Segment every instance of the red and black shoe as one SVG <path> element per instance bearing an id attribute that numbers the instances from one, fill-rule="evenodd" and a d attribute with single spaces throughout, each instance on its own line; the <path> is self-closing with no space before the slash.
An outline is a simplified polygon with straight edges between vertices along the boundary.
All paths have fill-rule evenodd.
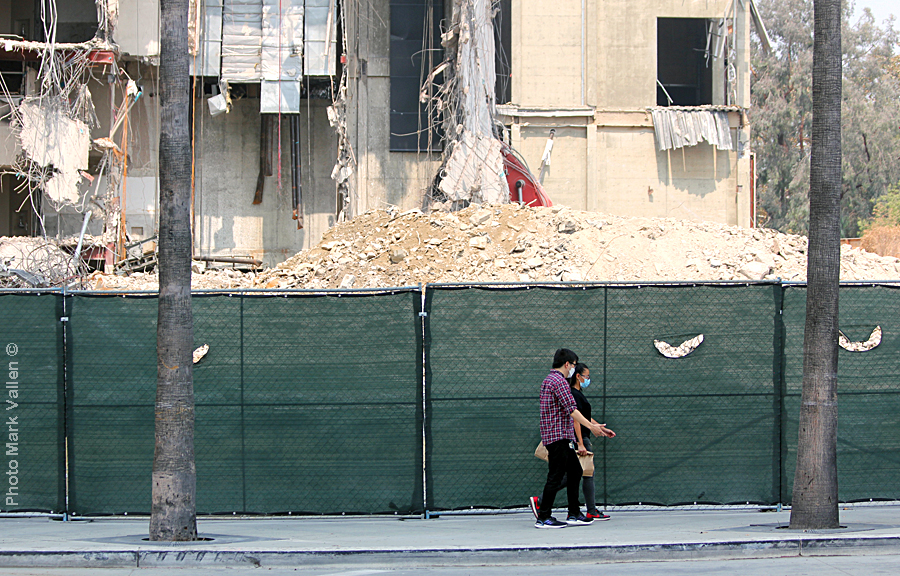
<path id="1" fill-rule="evenodd" d="M 610 516 L 605 514 L 598 510 L 586 513 L 585 516 L 586 518 L 597 521 L 601 521 L 610 520 Z"/>

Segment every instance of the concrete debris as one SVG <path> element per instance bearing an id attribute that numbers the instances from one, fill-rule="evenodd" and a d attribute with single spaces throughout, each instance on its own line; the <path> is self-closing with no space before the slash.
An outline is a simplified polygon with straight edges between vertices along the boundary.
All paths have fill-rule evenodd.
<path id="1" fill-rule="evenodd" d="M 330 229 L 319 245 L 305 250 L 276 266 L 254 274 L 212 269 L 192 277 L 193 288 L 299 288 L 314 289 L 337 288 L 352 274 L 354 288 L 378 288 L 441 282 L 598 281 L 746 281 L 762 279 L 806 280 L 807 238 L 782 234 L 774 230 L 737 228 L 714 223 L 655 218 L 625 218 L 567 209 L 521 207 L 515 203 L 498 206 L 472 206 L 455 213 L 409 211 L 402 214 L 375 209 Z M 841 280 L 900 280 L 900 259 L 880 256 L 844 245 L 842 252 Z M 156 274 L 134 275 L 127 277 L 94 276 L 94 282 L 102 281 L 104 289 L 156 289 Z M 560 225 L 571 222 L 577 231 L 560 234 Z M 590 224 L 602 220 L 602 228 Z M 473 217 L 481 224 L 472 226 Z"/>
<path id="2" fill-rule="evenodd" d="M 397 248 L 392 250 L 389 259 L 391 264 L 397 264 L 403 261 L 408 255 L 407 251 L 401 248 Z"/>
<path id="3" fill-rule="evenodd" d="M 443 171 L 443 177 L 438 187 L 452 201 L 469 200 L 496 204 L 509 200 L 509 189 L 504 174 L 504 167 L 500 141 L 489 135 L 477 135 L 469 130 L 464 130 L 460 139 L 453 143 L 452 150 Z"/>
<path id="4" fill-rule="evenodd" d="M 72 254 L 64 249 L 55 240 L 35 237 L 0 237 L 0 287 L 9 288 L 45 287 L 68 286 L 76 280 L 81 270 L 73 261 Z"/>
<path id="5" fill-rule="evenodd" d="M 509 185 L 507 181 L 501 142 L 496 124 L 494 36 L 493 18 L 495 3 L 490 0 L 467 0 L 453 4 L 451 27 L 442 37 L 446 58 L 426 76 L 419 100 L 433 109 L 443 120 L 445 147 L 436 189 L 431 189 L 426 193 L 437 204 L 455 205 L 466 202 L 501 204 L 509 202 Z M 442 83 L 436 84 L 435 78 L 442 75 Z"/>
<path id="6" fill-rule="evenodd" d="M 486 236 L 477 236 L 472 238 L 471 238 L 469 242 L 469 246 L 481 250 L 485 250 L 488 246 L 488 240 Z"/>
<path id="7" fill-rule="evenodd" d="M 571 234 L 577 231 L 578 228 L 575 222 L 571 220 L 567 220 L 558 225 L 558 232 L 562 234 Z"/>
<path id="8" fill-rule="evenodd" d="M 80 196 L 78 186 L 82 178 L 80 171 L 88 169 L 88 155 L 91 144 L 90 129 L 84 122 L 71 118 L 60 108 L 47 105 L 38 99 L 22 101 L 18 109 L 22 126 L 17 136 L 23 149 L 30 159 L 39 166 L 53 170 L 54 174 L 45 184 L 45 189 L 50 199 L 59 204 L 65 203 L 74 204 L 78 202 Z"/>
<path id="9" fill-rule="evenodd" d="M 753 280 L 763 280 L 768 276 L 771 270 L 771 267 L 759 261 L 752 261 L 754 262 L 749 262 L 740 268 L 739 273 L 748 279 Z"/>

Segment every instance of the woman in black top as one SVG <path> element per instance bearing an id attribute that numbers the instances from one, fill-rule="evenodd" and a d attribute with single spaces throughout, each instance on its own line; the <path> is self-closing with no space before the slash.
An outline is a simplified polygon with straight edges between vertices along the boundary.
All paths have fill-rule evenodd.
<path id="1" fill-rule="evenodd" d="M 573 374 L 569 381 L 572 394 L 577 404 L 577 408 L 582 415 L 593 423 L 597 422 L 591 418 L 591 406 L 582 390 L 590 385 L 590 371 L 585 363 L 577 363 Z M 595 500 L 595 488 L 593 475 L 582 477 L 582 485 L 587 511 L 585 517 L 596 520 L 608 520 L 609 516 L 597 510 Z M 593 450 L 590 439 L 590 430 L 582 425 L 575 423 L 575 432 L 577 443 L 577 451 L 579 455 L 584 455 Z M 612 438 L 616 434 L 609 429 L 607 437 Z"/>

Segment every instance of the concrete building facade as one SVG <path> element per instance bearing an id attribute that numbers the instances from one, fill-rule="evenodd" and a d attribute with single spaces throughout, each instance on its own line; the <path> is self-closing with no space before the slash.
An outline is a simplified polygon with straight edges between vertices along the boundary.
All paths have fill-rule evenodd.
<path id="1" fill-rule="evenodd" d="M 192 3 L 194 96 L 194 253 L 206 256 L 247 256 L 271 265 L 316 242 L 337 221 L 378 207 L 419 208 L 441 165 L 441 136 L 434 111 L 423 111 L 419 93 L 429 72 L 445 58 L 440 44 L 460 0 L 292 0 L 274 4 L 269 0 L 196 0 Z M 749 147 L 749 56 L 753 1 L 723 0 L 501 0 L 495 4 L 497 117 L 503 136 L 537 171 L 552 128 L 553 147 L 543 186 L 555 204 L 625 216 L 655 216 L 714 221 L 741 226 L 753 226 L 753 162 Z M 87 43 L 113 5 L 112 63 L 98 57 L 85 79 L 96 116 L 90 139 L 109 138 L 125 151 L 124 171 L 112 186 L 102 166 L 105 152 L 94 143 L 78 187 L 81 203 L 36 202 L 43 220 L 17 228 L 20 183 L 13 174 L 0 178 L 0 235 L 78 233 L 87 209 L 114 210 L 103 202 L 122 203 L 124 223 L 116 224 L 130 241 L 152 237 L 157 226 L 159 0 L 99 0 L 72 0 L 57 16 L 58 42 L 74 44 L 70 50 L 103 51 Z M 15 42 L 0 46 L 3 78 L 11 86 L 18 72 L 23 79 L 2 102 L 13 107 L 39 89 L 36 75 L 45 52 L 28 41 L 45 42 L 39 2 L 0 1 L 0 31 Z M 676 120 L 653 111 L 663 109 L 694 115 L 701 129 L 727 122 L 728 142 L 686 138 L 663 150 L 659 130 L 681 130 Z M 259 11 L 260 39 L 249 50 L 258 54 L 256 64 L 246 64 L 241 41 L 248 28 L 235 17 L 246 6 Z M 21 151 L 8 118 L 0 121 L 0 166 L 12 167 Z M 127 99 L 126 78 L 141 91 L 127 112 L 127 133 L 117 123 Z M 301 190 L 302 229 L 293 217 L 292 175 L 296 169 Z M 231 98 L 227 112 L 216 114 L 210 101 L 221 95 Z M 88 230 L 99 237 L 111 224 L 95 215 Z M 275 118 L 268 143 L 264 136 L 266 116 Z M 253 203 L 259 181 L 264 183 L 261 203 Z M 278 47 L 274 60 L 266 61 L 266 48 Z M 267 174 L 259 176 L 266 153 L 270 163 Z M 266 26 L 276 26 L 267 46 Z M 314 16 L 324 25 L 310 28 Z"/>

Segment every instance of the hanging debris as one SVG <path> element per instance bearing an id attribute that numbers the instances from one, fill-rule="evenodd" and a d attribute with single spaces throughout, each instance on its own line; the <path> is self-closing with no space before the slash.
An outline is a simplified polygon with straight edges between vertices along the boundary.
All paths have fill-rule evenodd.
<path id="1" fill-rule="evenodd" d="M 454 20 L 450 30 L 443 35 L 442 42 L 447 54 L 447 59 L 428 75 L 420 99 L 424 103 L 432 100 L 437 110 L 443 112 L 446 143 L 443 163 L 433 195 L 439 195 L 456 205 L 464 205 L 469 202 L 500 204 L 509 202 L 509 187 L 505 177 L 502 145 L 496 121 L 493 11 L 492 0 L 455 0 L 453 12 Z M 444 83 L 436 90 L 432 90 L 437 75 L 444 75 Z"/>
<path id="2" fill-rule="evenodd" d="M 704 107 L 663 107 L 650 109 L 658 147 L 662 151 L 697 145 L 703 140 L 721 150 L 734 150 L 728 116 L 728 110 L 740 110 L 735 107 L 702 106 Z"/>
<path id="3" fill-rule="evenodd" d="M 80 197 L 78 185 L 83 179 L 80 171 L 88 169 L 88 154 L 91 146 L 90 129 L 86 123 L 70 116 L 69 111 L 59 105 L 58 99 L 48 99 L 28 98 L 18 108 L 20 128 L 17 135 L 21 146 L 27 157 L 26 161 L 31 169 L 36 170 L 44 177 L 43 188 L 50 200 L 58 205 L 67 204 L 76 204 Z"/>
<path id="4" fill-rule="evenodd" d="M 337 221 L 342 222 L 353 214 L 349 214 L 351 204 L 351 178 L 356 162 L 348 132 L 347 117 L 347 97 L 348 67 L 344 64 L 337 91 L 332 94 L 332 104 L 326 110 L 329 123 L 336 133 L 338 138 L 338 150 L 337 159 L 330 177 L 337 183 L 338 205 L 338 214 Z M 339 6 L 339 14 L 341 22 L 342 38 L 342 54 L 348 54 L 347 28 L 345 20 L 345 3 L 341 2 Z M 341 60 L 346 65 L 346 56 Z"/>
<path id="5" fill-rule="evenodd" d="M 10 125 L 24 153 L 18 156 L 13 169 L 23 177 L 34 208 L 40 203 L 36 199 L 43 193 L 56 209 L 64 205 L 77 206 L 82 199 L 80 188 L 86 173 L 91 142 L 90 129 L 99 126 L 87 82 L 91 79 L 90 68 L 98 64 L 115 66 L 116 47 L 112 40 L 118 17 L 118 0 L 96 0 L 98 16 L 98 30 L 91 41 L 76 43 L 56 43 L 57 13 L 56 0 L 49 0 L 42 4 L 42 21 L 47 42 L 7 39 L 0 40 L 0 52 L 24 55 L 29 54 L 39 62 L 36 78 L 22 91 L 23 97 L 11 98 L 9 88 L 0 80 L 0 89 L 8 102 L 19 100 L 19 104 L 10 108 Z M 34 212 L 41 218 L 39 211 Z"/>

